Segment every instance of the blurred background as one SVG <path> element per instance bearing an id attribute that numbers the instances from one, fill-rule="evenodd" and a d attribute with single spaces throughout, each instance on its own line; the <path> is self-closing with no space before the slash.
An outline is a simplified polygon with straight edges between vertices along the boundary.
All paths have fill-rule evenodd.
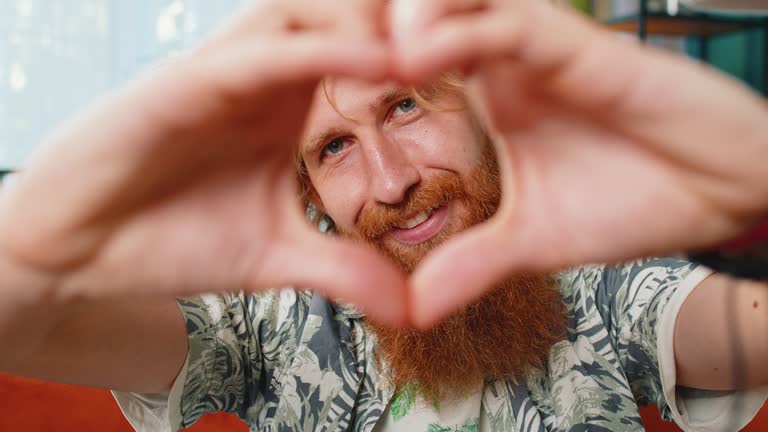
<path id="1" fill-rule="evenodd" d="M 175 55 L 191 46 L 253 0 L 0 0 L 0 170 L 17 168 L 57 125 L 99 96 L 129 80 L 154 63 Z M 673 51 L 711 65 L 741 80 L 758 92 L 768 96 L 768 0 L 554 0 L 576 8 L 616 32 L 617 36 Z M 0 431 L 132 431 L 107 391 L 53 384 L 0 375 Z M 247 431 L 246 426 L 233 417 L 218 415 L 204 418 L 191 431 Z M 673 424 L 661 422 L 655 408 L 645 408 L 642 413 L 648 431 L 680 431 Z M 744 430 L 755 432 L 768 430 L 768 408 Z"/>
<path id="2" fill-rule="evenodd" d="M 154 63 L 174 55 L 191 46 L 244 6 L 247 0 L 0 0 L 0 168 L 17 167 L 53 128 L 93 99 L 133 77 Z"/>
<path id="3" fill-rule="evenodd" d="M 573 0 L 557 1 L 561 3 L 568 3 L 592 17 L 607 27 L 619 33 L 621 37 L 631 38 L 699 60 L 743 81 L 758 92 L 768 97 L 768 0 Z"/>
<path id="4" fill-rule="evenodd" d="M 150 65 L 190 47 L 250 1 L 243 0 L 0 0 L 0 169 L 19 167 L 31 152 L 53 128 L 93 99 L 133 77 Z M 768 0 L 555 0 L 561 3 L 569 3 L 627 37 L 647 39 L 648 43 L 699 59 L 743 80 L 757 90 L 768 94 L 766 47 L 768 17 L 754 13 L 768 7 Z M 694 13 L 691 6 L 704 8 Z"/>

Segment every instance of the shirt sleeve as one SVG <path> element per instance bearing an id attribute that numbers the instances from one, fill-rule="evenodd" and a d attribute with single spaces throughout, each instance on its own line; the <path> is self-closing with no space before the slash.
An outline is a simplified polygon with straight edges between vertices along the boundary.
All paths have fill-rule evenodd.
<path id="1" fill-rule="evenodd" d="M 737 430 L 748 424 L 761 408 L 768 395 L 768 387 L 741 392 L 686 389 L 676 385 L 676 371 L 674 353 L 674 327 L 680 308 L 689 294 L 712 273 L 710 269 L 675 259 L 667 258 L 642 260 L 615 267 L 606 267 L 596 292 L 596 303 L 605 323 L 638 403 L 642 405 L 656 404 L 664 420 L 673 421 L 685 431 L 697 431 L 708 432 Z"/>
<path id="2" fill-rule="evenodd" d="M 264 403 L 265 387 L 270 385 L 273 376 L 284 359 L 281 329 L 294 328 L 287 322 L 292 321 L 297 296 L 293 290 L 265 295 L 213 295 L 177 301 L 185 319 L 189 345 L 187 360 L 168 394 L 144 394 L 112 392 L 124 415 L 137 431 L 152 431 L 171 432 L 189 427 L 207 413 L 226 412 L 235 414 L 250 424 L 254 424 Z"/>

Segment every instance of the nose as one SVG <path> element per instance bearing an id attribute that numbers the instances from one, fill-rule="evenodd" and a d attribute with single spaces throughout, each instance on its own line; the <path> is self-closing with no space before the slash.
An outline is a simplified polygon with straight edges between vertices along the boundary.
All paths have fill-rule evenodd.
<path id="1" fill-rule="evenodd" d="M 412 163 L 401 145 L 398 141 L 389 139 L 382 134 L 369 141 L 366 157 L 368 164 L 372 197 L 376 201 L 383 204 L 394 205 L 401 203 L 406 197 L 409 190 L 420 182 L 420 175 L 418 170 Z"/>

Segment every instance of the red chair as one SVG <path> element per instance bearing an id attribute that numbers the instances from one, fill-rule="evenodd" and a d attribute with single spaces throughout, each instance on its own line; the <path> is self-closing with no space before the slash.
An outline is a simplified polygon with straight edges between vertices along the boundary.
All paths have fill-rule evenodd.
<path id="1" fill-rule="evenodd" d="M 0 374 L 0 431 L 15 432 L 134 432 L 132 428 L 123 416 L 110 393 L 105 390 L 49 383 L 23 378 L 19 378 Z M 207 415 L 191 428 L 187 432 L 248 432 L 247 426 L 236 417 L 225 414 Z"/>
<path id="2" fill-rule="evenodd" d="M 47 432 L 51 431 L 64 432 L 133 432 L 108 391 L 74 386 L 48 383 L 22 378 L 0 375 L 0 431 Z M 236 417 L 224 414 L 208 415 L 187 431 L 192 432 L 247 432 L 247 426 Z M 662 421 L 656 408 L 645 408 L 640 411 L 648 432 L 681 432 L 674 424 Z M 748 432 L 760 432 L 768 430 L 768 407 L 764 407 L 753 422 L 742 430 Z"/>

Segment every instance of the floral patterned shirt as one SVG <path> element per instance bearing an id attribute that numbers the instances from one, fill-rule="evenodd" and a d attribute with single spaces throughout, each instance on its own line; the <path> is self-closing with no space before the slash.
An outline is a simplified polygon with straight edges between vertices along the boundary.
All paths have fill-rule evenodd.
<path id="1" fill-rule="evenodd" d="M 190 349 L 188 359 L 169 394 L 113 393 L 130 423 L 139 431 L 175 431 L 190 426 L 206 413 L 225 411 L 239 415 L 254 431 L 373 431 L 386 426 L 394 410 L 402 409 L 402 400 L 394 398 L 375 357 L 376 339 L 363 324 L 363 316 L 355 310 L 333 304 L 304 290 L 283 289 L 255 295 L 213 295 L 178 301 L 186 321 Z M 547 368 L 529 374 L 525 379 L 486 383 L 478 388 L 479 417 L 451 423 L 446 430 L 530 431 L 643 431 L 638 405 L 657 404 L 664 418 L 675 422 L 685 430 L 730 431 L 744 426 L 760 408 L 768 395 L 766 388 L 737 393 L 677 388 L 673 349 L 674 321 L 686 296 L 710 273 L 707 269 L 672 259 L 648 259 L 617 266 L 586 266 L 558 274 L 562 296 L 568 311 L 568 337 L 551 348 Z"/>

